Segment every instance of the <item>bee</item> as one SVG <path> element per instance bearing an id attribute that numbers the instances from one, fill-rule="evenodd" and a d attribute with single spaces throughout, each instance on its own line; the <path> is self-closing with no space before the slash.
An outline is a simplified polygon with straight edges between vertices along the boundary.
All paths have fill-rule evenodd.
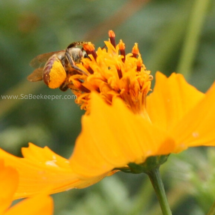
<path id="1" fill-rule="evenodd" d="M 51 52 L 39 55 L 33 59 L 30 63 L 31 66 L 36 69 L 26 78 L 31 82 L 35 82 L 43 80 L 46 85 L 50 88 L 54 89 L 59 87 L 62 91 L 66 91 L 68 88 L 69 81 L 68 80 L 69 75 L 77 74 L 81 74 L 88 75 L 88 74 L 76 66 L 76 63 L 80 63 L 82 58 L 84 57 L 88 57 L 83 48 L 77 47 L 78 46 L 82 46 L 88 42 L 72 42 L 66 49 L 61 51 Z"/>

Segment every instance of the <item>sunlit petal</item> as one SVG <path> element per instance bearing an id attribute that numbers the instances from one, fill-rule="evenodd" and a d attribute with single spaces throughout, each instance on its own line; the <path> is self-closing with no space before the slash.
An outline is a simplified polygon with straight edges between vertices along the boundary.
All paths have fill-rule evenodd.
<path id="1" fill-rule="evenodd" d="M 24 215 L 52 215 L 53 213 L 53 201 L 51 197 L 43 195 L 38 195 L 22 201 L 17 204 L 8 210 L 4 215 L 19 215 L 17 214 Z"/>
<path id="2" fill-rule="evenodd" d="M 147 98 L 147 111 L 153 124 L 156 125 L 162 129 L 168 131 L 178 123 L 184 115 L 194 107 L 205 95 L 199 91 L 195 88 L 186 82 L 184 78 L 181 74 L 177 74 L 173 73 L 169 78 L 157 71 L 156 76 L 156 82 L 155 87 L 153 91 Z"/>
<path id="3" fill-rule="evenodd" d="M 20 158 L 12 155 L 0 149 L 0 158 L 4 159 L 6 164 L 16 169 L 19 174 L 19 181 L 18 188 L 14 196 L 15 199 L 20 198 L 31 196 L 39 193 L 43 190 L 49 188 L 50 193 L 54 193 L 63 191 L 74 188 L 83 188 L 91 185 L 97 182 L 110 173 L 105 174 L 95 177 L 87 178 L 82 176 L 75 173 L 71 166 L 70 161 L 58 155 L 52 151 L 48 147 L 42 148 L 38 147 L 32 144 L 30 144 L 28 148 L 23 148 L 22 150 L 25 158 Z"/>
<path id="4" fill-rule="evenodd" d="M 13 199 L 13 197 L 18 185 L 18 174 L 16 170 L 10 167 L 4 165 L 4 164 L 3 160 L 0 160 L 0 214 L 2 214 L 10 205 Z"/>
<path id="5" fill-rule="evenodd" d="M 178 145 L 178 147 L 177 151 L 180 151 L 192 146 L 215 146 L 215 134 L 214 130 L 215 116 L 215 104 L 214 100 L 215 96 L 215 84 L 213 84 L 211 88 L 209 90 L 205 95 L 205 96 L 194 108 L 190 110 L 172 130 L 172 134 Z"/>
<path id="6" fill-rule="evenodd" d="M 83 129 L 76 143 L 75 149 L 71 159 L 71 164 L 75 171 L 81 174 L 90 175 L 92 176 L 101 174 L 109 171 L 117 167 L 125 167 L 129 162 L 142 163 L 149 156 L 160 154 L 161 155 L 170 153 L 175 148 L 174 141 L 166 133 L 154 126 L 146 119 L 140 115 L 134 115 L 124 104 L 120 99 L 115 99 L 111 107 L 106 104 L 97 94 L 93 94 L 91 99 L 92 111 L 89 116 L 84 116 L 82 120 Z"/>

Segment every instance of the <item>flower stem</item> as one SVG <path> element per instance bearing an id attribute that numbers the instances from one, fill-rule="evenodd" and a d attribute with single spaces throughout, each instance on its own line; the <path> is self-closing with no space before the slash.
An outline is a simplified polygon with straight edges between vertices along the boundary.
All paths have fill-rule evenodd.
<path id="1" fill-rule="evenodd" d="M 167 200 L 166 195 L 163 184 L 160 174 L 159 169 L 157 168 L 147 173 L 150 179 L 155 191 L 160 204 L 161 209 L 163 213 L 163 215 L 172 215 L 169 205 Z"/>

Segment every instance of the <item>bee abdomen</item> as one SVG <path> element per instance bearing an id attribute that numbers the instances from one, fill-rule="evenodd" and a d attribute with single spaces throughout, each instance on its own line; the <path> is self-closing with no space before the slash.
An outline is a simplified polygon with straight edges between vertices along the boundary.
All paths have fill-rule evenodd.
<path id="1" fill-rule="evenodd" d="M 44 67 L 43 72 L 43 79 L 46 85 L 50 88 L 57 88 L 61 86 L 65 80 L 66 78 L 66 72 L 61 62 L 61 61 L 56 54 L 52 56 L 51 56 L 48 60 Z"/>

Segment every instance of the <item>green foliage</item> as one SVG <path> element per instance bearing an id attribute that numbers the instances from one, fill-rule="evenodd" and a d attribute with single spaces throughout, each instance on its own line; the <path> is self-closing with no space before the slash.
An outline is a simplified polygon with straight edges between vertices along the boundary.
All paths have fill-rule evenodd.
<path id="1" fill-rule="evenodd" d="M 70 0 L 59 0 L 55 1 L 47 0 L 1 0 L 0 5 L 0 48 L 1 52 L 0 59 L 0 95 L 27 95 L 31 94 L 40 95 L 68 95 L 72 93 L 49 89 L 42 83 L 28 83 L 26 78 L 33 70 L 27 63 L 38 54 L 64 49 L 69 43 L 74 41 L 89 40 L 103 47 L 103 40 L 107 39 L 107 33 L 110 28 L 115 31 L 117 40 L 122 38 L 126 45 L 126 50 L 130 50 L 134 42 L 138 42 L 145 65 L 153 74 L 158 70 L 166 74 L 177 71 L 182 61 L 181 52 L 186 49 L 186 37 L 188 33 L 195 37 L 198 32 L 198 39 L 194 45 L 195 49 L 188 71 L 190 83 L 205 92 L 215 79 L 215 30 L 214 26 L 215 20 L 215 1 L 210 1 L 204 13 L 198 13 L 192 19 L 197 22 L 200 15 L 204 23 L 199 24 L 200 32 L 189 31 L 192 24 L 190 18 L 197 0 L 188 1 L 182 0 L 152 0 L 138 7 L 130 14 L 130 7 L 125 7 L 129 1 L 122 0 L 114 1 L 84 0 L 80 1 Z M 81 117 L 83 113 L 75 103 L 74 99 L 62 100 L 4 99 L 0 98 L 0 146 L 10 152 L 19 155 L 21 146 L 26 146 L 29 141 L 41 146 L 48 146 L 59 154 L 69 158 L 76 139 L 81 129 Z M 126 214 L 130 215 L 151 214 L 160 214 L 151 186 L 143 175 L 136 176 L 120 173 L 108 178 L 89 188 L 81 190 L 74 190 L 54 195 L 55 201 L 55 214 L 62 215 L 73 214 L 90 215 Z M 164 180 L 171 206 L 175 215 L 190 214 L 205 214 L 215 199 L 215 161 L 214 150 L 194 149 L 178 155 L 171 155 L 169 160 L 163 165 L 165 169 L 163 173 Z M 138 1 L 133 1 L 134 6 Z M 176 189 L 182 187 L 187 189 Z"/>

